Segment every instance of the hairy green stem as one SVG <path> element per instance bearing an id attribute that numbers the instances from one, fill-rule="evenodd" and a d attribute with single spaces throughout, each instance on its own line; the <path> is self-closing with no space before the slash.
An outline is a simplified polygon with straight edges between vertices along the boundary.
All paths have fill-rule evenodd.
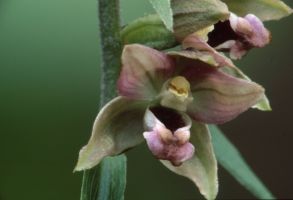
<path id="1" fill-rule="evenodd" d="M 98 0 L 99 22 L 101 55 L 100 60 L 101 61 L 100 66 L 101 82 L 100 105 L 101 107 L 116 96 L 116 82 L 118 77 L 120 66 L 120 60 L 122 48 L 120 37 L 120 21 L 119 0 Z M 84 172 L 81 191 L 81 200 L 124 200 L 124 193 L 126 182 L 126 158 L 124 154 L 117 157 L 105 158 L 98 166 Z"/>
<path id="2" fill-rule="evenodd" d="M 122 49 L 120 37 L 120 19 L 119 4 L 119 0 L 99 0 L 100 39 L 101 45 L 101 99 L 100 101 L 102 106 L 116 96 L 116 82 L 119 74 L 121 53 Z"/>

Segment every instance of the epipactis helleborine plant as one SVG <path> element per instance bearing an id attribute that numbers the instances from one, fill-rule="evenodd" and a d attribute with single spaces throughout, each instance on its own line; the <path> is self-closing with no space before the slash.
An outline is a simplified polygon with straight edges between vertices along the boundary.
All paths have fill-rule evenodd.
<path id="1" fill-rule="evenodd" d="M 264 89 L 259 85 L 247 79 L 239 78 L 228 71 L 234 71 L 239 72 L 230 59 L 226 58 L 223 54 L 217 52 L 207 43 L 208 39 L 207 35 L 213 29 L 209 29 L 205 34 L 198 32 L 187 37 L 183 42 L 183 51 L 166 53 L 138 44 L 126 45 L 123 50 L 122 57 L 122 68 L 118 83 L 119 96 L 105 105 L 99 113 L 95 121 L 91 137 L 87 145 L 81 149 L 78 162 L 75 171 L 83 170 L 92 168 L 100 162 L 104 157 L 117 155 L 139 144 L 145 140 L 152 154 L 168 168 L 174 172 L 190 179 L 196 184 L 202 194 L 208 199 L 215 199 L 218 190 L 217 177 L 217 165 L 213 150 L 209 131 L 205 123 L 220 124 L 229 121 L 256 104 L 264 98 Z M 242 41 L 250 41 L 246 36 Z"/>

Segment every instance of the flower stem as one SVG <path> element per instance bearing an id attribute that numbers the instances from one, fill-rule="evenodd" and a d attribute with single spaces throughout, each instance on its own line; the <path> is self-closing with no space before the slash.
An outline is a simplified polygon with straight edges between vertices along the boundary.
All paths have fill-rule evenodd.
<path id="1" fill-rule="evenodd" d="M 99 19 L 100 25 L 101 59 L 101 97 L 100 101 L 102 106 L 116 96 L 116 83 L 120 70 L 120 60 L 122 48 L 121 44 L 120 35 L 120 19 L 119 0 L 98 0 L 99 4 Z"/>
<path id="2" fill-rule="evenodd" d="M 122 48 L 120 37 L 120 19 L 119 0 L 98 0 L 99 22 L 101 50 L 100 64 L 101 70 L 100 72 L 101 76 L 100 108 L 116 96 L 116 83 L 120 69 L 120 60 Z M 84 172 L 81 191 L 81 200 L 124 200 L 124 192 L 126 184 L 126 158 L 124 154 L 116 157 L 106 158 L 97 166 Z"/>

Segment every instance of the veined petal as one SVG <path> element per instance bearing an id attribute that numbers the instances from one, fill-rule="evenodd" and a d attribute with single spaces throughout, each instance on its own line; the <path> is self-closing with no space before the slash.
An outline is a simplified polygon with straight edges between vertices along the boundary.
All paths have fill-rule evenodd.
<path id="1" fill-rule="evenodd" d="M 213 52 L 206 51 L 188 50 L 183 50 L 179 51 L 174 51 L 168 52 L 169 55 L 175 57 L 179 58 L 180 57 L 188 58 L 196 60 L 199 60 L 208 64 L 215 67 L 229 66 L 233 66 L 233 64 L 228 58 L 223 55 L 219 53 L 214 54 Z"/>
<path id="2" fill-rule="evenodd" d="M 122 68 L 120 76 L 118 82 L 118 91 L 120 95 L 133 99 L 145 99 L 150 100 L 154 98 L 159 93 L 162 86 L 165 81 L 173 74 L 174 68 L 174 64 L 173 59 L 169 56 L 163 53 L 156 50 L 142 45 L 136 44 L 130 45 L 125 45 L 122 55 Z"/>
<path id="3" fill-rule="evenodd" d="M 178 41 L 182 41 L 186 36 L 190 34 L 203 29 L 212 25 L 221 20 L 226 20 L 229 16 L 229 12 L 228 7 L 224 3 L 219 0 L 172 0 L 171 2 L 173 14 L 174 22 L 174 34 Z"/>
<path id="4" fill-rule="evenodd" d="M 234 77 L 242 79 L 249 81 L 251 81 L 251 79 L 246 75 L 238 68 L 236 66 L 234 67 L 222 67 L 221 69 L 223 72 L 228 74 Z M 272 109 L 270 105 L 270 103 L 268 97 L 265 95 L 264 94 L 263 98 L 258 101 L 257 104 L 253 105 L 252 108 L 255 108 L 262 111 L 271 111 Z"/>
<path id="5" fill-rule="evenodd" d="M 194 152 L 194 146 L 189 142 L 190 134 L 191 120 L 186 114 L 172 109 L 159 106 L 155 106 L 157 107 L 152 107 L 146 111 L 144 120 L 147 131 L 143 135 L 147 142 L 148 146 L 150 150 L 156 158 L 164 160 L 169 160 L 173 165 L 178 166 L 184 162 L 192 157 Z"/>
<path id="6" fill-rule="evenodd" d="M 207 123 L 220 124 L 231 120 L 255 104 L 264 97 L 264 89 L 259 85 L 251 81 L 233 77 L 202 62 L 194 63 L 194 66 L 191 66 L 182 73 L 189 81 L 191 85 L 191 90 L 193 97 L 193 101 L 187 108 L 188 113 L 193 119 Z"/>
<path id="7" fill-rule="evenodd" d="M 79 153 L 79 157 L 78 162 L 75 168 L 75 171 L 78 171 L 92 168 L 96 165 L 106 156 L 111 156 L 119 154 L 128 149 L 137 145 L 143 141 L 142 132 L 143 134 L 143 117 L 145 110 L 147 106 L 147 102 L 145 101 L 130 100 L 126 98 L 122 97 L 116 97 L 102 108 L 97 117 L 94 124 L 91 137 L 87 145 L 82 148 Z"/>
<path id="8" fill-rule="evenodd" d="M 179 166 L 173 166 L 170 162 L 161 160 L 162 163 L 169 169 L 175 173 L 179 175 L 184 176 L 194 182 L 199 189 L 200 193 L 207 199 L 215 199 L 218 192 L 217 164 L 213 150 L 213 147 L 211 141 L 211 137 L 207 126 L 201 123 L 197 122 L 193 122 L 191 129 L 191 137 L 190 142 L 194 145 L 196 149 L 194 154 L 192 158 L 188 160 Z"/>

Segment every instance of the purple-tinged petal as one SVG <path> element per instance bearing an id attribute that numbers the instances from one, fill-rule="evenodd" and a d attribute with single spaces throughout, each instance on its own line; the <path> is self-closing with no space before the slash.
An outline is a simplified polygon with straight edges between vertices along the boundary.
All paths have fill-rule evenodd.
<path id="1" fill-rule="evenodd" d="M 230 24 L 231 27 L 236 34 L 243 35 L 244 37 L 247 36 L 247 37 L 253 34 L 253 28 L 249 22 L 245 19 L 241 17 L 236 16 L 235 14 L 231 13 L 230 16 L 229 20 Z"/>
<path id="2" fill-rule="evenodd" d="M 157 159 L 168 160 L 175 166 L 179 166 L 180 165 L 184 162 L 192 157 L 194 152 L 194 146 L 190 143 L 189 142 L 184 144 L 180 146 L 176 145 L 170 145 L 172 144 L 167 145 L 163 142 L 161 138 L 160 134 L 157 129 L 156 131 L 148 132 L 144 132 L 144 137 L 146 140 L 149 148 L 153 154 Z"/>
<path id="3" fill-rule="evenodd" d="M 188 36 L 183 40 L 182 45 L 183 49 L 188 50 L 190 51 L 182 51 L 177 53 L 178 56 L 182 56 L 187 58 L 196 59 L 200 60 L 209 64 L 216 67 L 229 66 L 234 66 L 233 62 L 228 58 L 224 55 L 218 52 L 208 44 L 202 36 L 198 36 L 197 34 L 192 34 Z M 177 55 L 174 53 L 170 55 Z"/>
<path id="4" fill-rule="evenodd" d="M 79 157 L 78 162 L 75 168 L 75 171 L 79 171 L 92 168 L 100 162 L 103 158 L 107 156 L 111 156 L 119 154 L 128 149 L 137 145 L 143 141 L 142 133 L 143 131 L 143 118 L 146 107 L 148 102 L 144 101 L 132 100 L 122 97 L 117 97 L 104 106 L 99 113 L 94 123 L 91 137 L 87 145 L 82 148 L 79 153 Z"/>
<path id="5" fill-rule="evenodd" d="M 191 143 L 197 148 L 192 158 L 188 160 L 179 166 L 174 166 L 169 162 L 164 160 L 160 161 L 169 169 L 175 173 L 182 176 L 186 177 L 195 183 L 195 184 L 199 189 L 200 193 L 205 196 L 206 199 L 215 199 L 218 192 L 217 164 L 212 145 L 211 138 L 209 131 L 206 125 L 197 122 L 193 122 L 191 129 Z"/>
<path id="6" fill-rule="evenodd" d="M 255 104 L 264 97 L 264 89 L 259 85 L 249 80 L 246 80 L 234 77 L 212 67 L 202 62 L 195 62 L 193 61 L 191 66 L 187 67 L 186 68 L 182 75 L 190 82 L 193 101 L 187 108 L 188 114 L 194 119 L 202 122 L 216 124 L 224 123 L 231 120 Z"/>
<path id="7" fill-rule="evenodd" d="M 239 39 L 235 41 L 235 45 L 231 46 L 230 54 L 231 58 L 235 59 L 239 59 L 244 55 L 245 55 L 248 50 L 254 47 L 258 47 L 259 48 L 263 47 L 269 43 L 271 39 L 271 37 L 270 33 L 264 26 L 261 20 L 254 15 L 253 14 L 249 14 L 244 17 L 244 18 L 236 16 L 235 14 L 231 13 L 229 21 L 230 21 L 231 28 L 235 31 L 235 33 L 239 35 Z M 216 49 L 220 49 L 219 45 Z"/>
<path id="8" fill-rule="evenodd" d="M 153 107 L 147 110 L 145 116 L 145 123 L 147 131 L 143 133 L 145 139 L 146 139 L 148 146 L 150 150 L 156 158 L 164 160 L 168 160 L 175 166 L 179 166 L 184 162 L 192 157 L 194 152 L 194 147 L 190 142 L 189 144 L 191 122 L 190 118 L 184 114 L 168 108 L 160 107 Z"/>
<path id="9" fill-rule="evenodd" d="M 271 35 L 269 31 L 265 28 L 262 22 L 259 18 L 252 14 L 249 14 L 245 16 L 244 19 L 248 21 L 251 26 L 253 31 L 252 30 L 253 34 L 249 37 L 248 35 L 246 38 L 253 46 L 258 47 L 263 47 L 269 43 L 270 43 L 271 39 Z"/>
<path id="10" fill-rule="evenodd" d="M 220 22 L 215 25 L 215 29 L 209 33 L 209 38 L 208 43 L 217 50 L 225 51 L 229 51 L 231 59 L 239 59 L 248 52 L 247 51 L 254 47 L 259 47 L 257 48 L 263 47 L 269 43 L 271 39 L 270 33 L 264 26 L 260 19 L 255 16 L 256 15 L 250 14 L 246 15 L 244 18 L 236 16 L 235 14 L 231 13 L 229 20 L 224 22 Z"/>
<path id="11" fill-rule="evenodd" d="M 164 82 L 173 74 L 174 68 L 174 63 L 172 58 L 162 52 L 156 50 L 142 45 L 136 44 L 130 45 L 125 45 L 122 55 L 122 67 L 120 76 L 118 82 L 118 91 L 120 95 L 133 99 L 143 99 L 150 100 L 156 97 L 160 90 Z"/>
<path id="12" fill-rule="evenodd" d="M 205 51 L 214 52 L 214 49 L 208 44 L 207 43 L 208 39 L 207 41 L 206 38 L 197 34 L 198 33 L 193 33 L 195 34 L 191 34 L 185 38 L 182 42 L 182 45 L 183 49 L 193 49 L 201 51 Z M 211 31 L 213 31 L 212 29 Z"/>
<path id="13" fill-rule="evenodd" d="M 228 74 L 234 77 L 242 79 L 249 81 L 251 81 L 252 80 L 239 69 L 240 68 L 234 67 L 222 67 L 221 69 L 223 72 Z M 270 105 L 269 99 L 268 99 L 266 95 L 264 95 L 263 98 L 258 101 L 257 104 L 253 105 L 252 108 L 255 108 L 262 111 L 271 111 L 272 109 Z"/>

